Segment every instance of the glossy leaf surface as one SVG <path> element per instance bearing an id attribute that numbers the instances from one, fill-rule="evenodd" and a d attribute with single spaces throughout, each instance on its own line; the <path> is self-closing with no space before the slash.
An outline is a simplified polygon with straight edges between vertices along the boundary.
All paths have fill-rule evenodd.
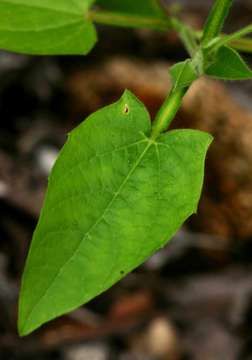
<path id="1" fill-rule="evenodd" d="M 201 191 L 203 181 L 205 154 L 212 139 L 209 134 L 192 130 L 174 130 L 159 136 L 154 140 L 149 137 L 151 130 L 150 116 L 144 106 L 127 90 L 118 102 L 102 109 L 93 114 L 71 133 L 53 169 L 40 219 L 34 234 L 23 277 L 19 308 L 19 331 L 21 335 L 26 335 L 44 323 L 87 302 L 110 287 L 128 273 L 142 263 L 157 250 L 164 246 L 185 220 L 196 211 Z"/>

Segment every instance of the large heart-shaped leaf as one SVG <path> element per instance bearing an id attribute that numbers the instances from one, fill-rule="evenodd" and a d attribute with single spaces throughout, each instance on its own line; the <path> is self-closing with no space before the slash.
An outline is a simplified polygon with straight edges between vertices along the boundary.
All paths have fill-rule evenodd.
<path id="1" fill-rule="evenodd" d="M 96 32 L 93 24 L 85 17 L 89 8 L 95 0 L 0 0 L 0 48 L 21 53 L 38 54 L 87 54 L 96 42 Z"/>
<path id="2" fill-rule="evenodd" d="M 31 245 L 22 282 L 19 311 L 19 331 L 21 335 L 26 335 L 45 322 L 67 312 L 87 302 L 108 288 L 144 261 L 166 243 L 188 217 L 196 211 L 202 187 L 206 151 L 212 139 L 209 134 L 192 130 L 173 130 L 154 139 L 150 138 L 151 126 L 149 115 L 144 106 L 127 90 L 118 102 L 102 109 L 91 116 L 71 133 L 52 171 L 43 209 Z"/>

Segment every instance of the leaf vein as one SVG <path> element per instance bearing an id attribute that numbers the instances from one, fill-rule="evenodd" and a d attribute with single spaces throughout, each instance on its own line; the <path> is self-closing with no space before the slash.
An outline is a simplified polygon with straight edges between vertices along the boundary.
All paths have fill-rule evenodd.
<path id="1" fill-rule="evenodd" d="M 147 146 L 146 146 L 142 152 L 136 160 L 136 161 L 120 185 L 117 192 L 116 193 L 108 203 L 100 216 L 94 224 L 90 226 L 90 227 L 83 237 L 80 240 L 73 253 L 69 258 L 61 267 L 56 274 L 51 283 L 45 290 L 43 294 L 40 298 L 38 302 L 34 305 L 32 309 L 27 316 L 25 322 L 27 322 L 34 312 L 35 310 L 43 300 L 46 296 L 66 266 L 71 262 L 78 252 L 83 241 L 88 237 L 90 238 L 90 234 L 95 228 L 102 220 L 104 216 L 113 203 L 120 193 L 142 160 L 149 149 L 153 144 L 153 142 L 148 142 Z"/>

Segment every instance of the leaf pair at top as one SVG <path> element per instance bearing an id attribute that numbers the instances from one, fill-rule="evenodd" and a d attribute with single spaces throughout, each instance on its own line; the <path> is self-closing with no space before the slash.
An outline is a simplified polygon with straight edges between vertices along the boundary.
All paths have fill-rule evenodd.
<path id="1" fill-rule="evenodd" d="M 231 9 L 234 0 L 215 0 L 207 19 L 203 30 L 203 34 L 200 43 L 200 50 L 203 57 L 203 72 L 208 75 L 218 79 L 231 80 L 243 80 L 252 78 L 252 72 L 237 51 L 228 46 L 231 40 L 237 39 L 241 38 L 244 34 L 251 32 L 251 26 L 248 26 L 241 30 L 227 36 L 221 36 L 225 21 Z"/>
<path id="2" fill-rule="evenodd" d="M 166 16 L 156 0 L 86 0 L 0 0 L 0 49 L 4 49 L 21 53 L 45 55 L 62 54 L 87 54 L 93 47 L 97 39 L 96 29 L 89 17 L 89 11 L 93 5 L 100 6 L 102 9 L 119 13 L 126 13 L 157 18 Z"/>
<path id="3" fill-rule="evenodd" d="M 222 46 L 212 55 L 211 53 L 211 62 L 206 61 L 203 71 L 206 75 L 217 79 L 228 80 L 244 80 L 252 78 L 252 72 L 246 63 L 242 58 L 237 51 L 227 46 Z M 170 72 L 171 77 L 173 85 L 173 91 L 188 87 L 192 82 L 198 78 L 197 70 L 195 68 L 191 59 L 184 60 L 185 61 L 178 63 L 171 67 Z M 204 62 L 204 51 L 202 57 Z"/>

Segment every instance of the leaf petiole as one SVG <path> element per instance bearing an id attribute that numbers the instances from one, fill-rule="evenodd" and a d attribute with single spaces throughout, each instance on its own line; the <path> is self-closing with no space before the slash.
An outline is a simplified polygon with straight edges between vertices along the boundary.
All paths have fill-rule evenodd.
<path id="1" fill-rule="evenodd" d="M 241 38 L 236 40 L 236 39 L 229 42 L 229 46 L 230 46 L 238 51 L 242 52 L 251 53 L 252 53 L 252 39 L 248 38 L 244 37 L 246 38 Z"/>
<path id="2" fill-rule="evenodd" d="M 150 17 L 116 12 L 104 10 L 96 9 L 91 9 L 86 16 L 87 19 L 99 24 L 107 25 L 112 26 L 127 27 L 136 28 L 145 28 L 160 31 L 165 31 L 174 30 L 178 33 L 181 40 L 190 55 L 193 56 L 197 50 L 198 45 L 195 33 L 192 29 L 184 24 L 176 18 L 167 16 L 162 17 L 158 18 L 154 18 Z"/>
<path id="3" fill-rule="evenodd" d="M 250 53 L 252 53 L 252 39 L 248 37 L 240 37 L 242 38 L 237 39 L 239 38 L 229 40 L 229 46 L 239 51 Z M 201 31 L 194 31 L 195 38 L 199 40 L 197 41 L 200 41 L 203 35 L 203 32 Z M 223 34 L 220 35 L 221 39 L 222 37 L 224 38 L 229 35 Z"/>
<path id="4" fill-rule="evenodd" d="M 122 27 L 145 28 L 162 31 L 172 30 L 172 25 L 169 17 L 155 18 L 144 16 L 128 14 L 116 12 L 94 9 L 89 11 L 87 15 L 87 19 L 100 24 L 116 26 Z"/>
<path id="5" fill-rule="evenodd" d="M 252 33 L 252 24 L 249 25 L 242 29 L 229 35 L 225 35 L 215 44 L 214 48 L 218 48 L 225 45 L 229 45 L 231 43 L 236 40 L 242 40 L 241 38 L 251 33 Z M 251 41 L 252 39 L 246 39 Z"/>

